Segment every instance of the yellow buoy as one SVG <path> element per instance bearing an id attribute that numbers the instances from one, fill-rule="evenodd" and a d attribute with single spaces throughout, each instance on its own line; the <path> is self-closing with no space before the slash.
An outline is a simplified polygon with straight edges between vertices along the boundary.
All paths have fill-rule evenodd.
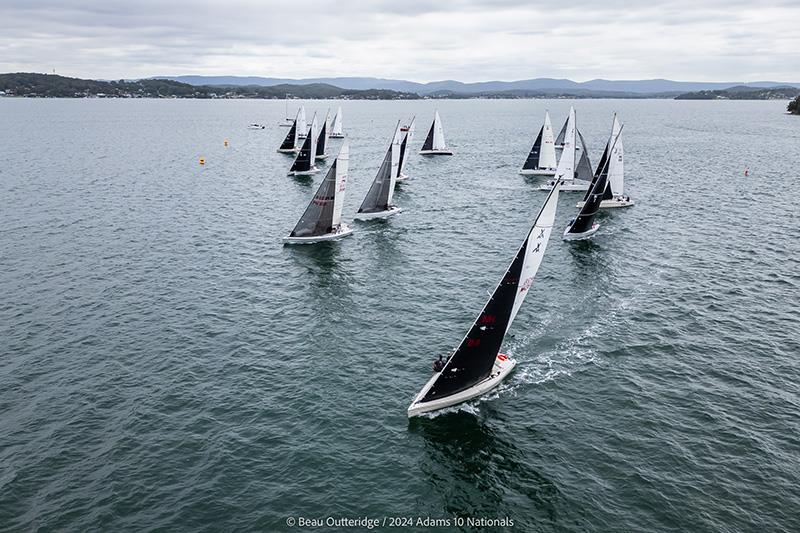
<path id="1" fill-rule="evenodd" d="M 205 158 L 201 157 L 199 160 L 199 164 L 202 165 L 206 164 L 205 163 Z"/>
<path id="2" fill-rule="evenodd" d="M 229 146 L 229 141 L 227 140 L 224 141 L 224 146 L 227 147 Z"/>

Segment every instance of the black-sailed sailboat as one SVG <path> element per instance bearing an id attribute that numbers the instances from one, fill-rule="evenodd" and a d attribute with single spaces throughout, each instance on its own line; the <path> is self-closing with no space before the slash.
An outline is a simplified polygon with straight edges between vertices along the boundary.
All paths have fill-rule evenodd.
<path id="1" fill-rule="evenodd" d="M 357 220 L 364 220 L 390 217 L 402 211 L 402 209 L 392 204 L 393 197 L 398 169 L 400 146 L 400 122 L 398 121 L 391 142 L 377 173 L 367 194 L 354 217 Z"/>
<path id="2" fill-rule="evenodd" d="M 283 153 L 295 153 L 298 149 L 299 139 L 298 130 L 299 110 L 297 115 L 291 125 L 291 128 L 277 151 Z"/>
<path id="3" fill-rule="evenodd" d="M 622 139 L 619 135 L 621 127 L 615 112 L 613 119 L 611 136 L 605 147 L 601 166 L 608 157 L 608 183 L 604 192 L 603 199 L 599 206 L 601 209 L 608 208 L 615 208 L 628 207 L 634 205 L 634 202 L 630 196 L 624 194 L 624 151 Z M 609 144 L 615 137 L 617 140 L 615 146 L 609 158 Z M 583 202 L 579 202 L 576 207 L 583 207 Z M 589 194 L 588 191 L 584 198 L 585 201 Z"/>
<path id="4" fill-rule="evenodd" d="M 550 190 L 557 179 L 563 180 L 561 192 L 583 191 L 587 190 L 590 184 L 592 176 L 592 171 L 586 148 L 577 126 L 577 120 L 575 110 L 571 107 L 569 113 L 563 138 L 563 145 L 555 174 L 556 178 L 538 187 L 538 190 Z M 577 143 L 580 139 L 581 144 Z"/>
<path id="5" fill-rule="evenodd" d="M 401 132 L 405 131 L 400 146 L 398 169 L 398 174 L 396 178 L 397 183 L 408 179 L 408 177 L 404 172 L 404 167 L 407 160 L 408 152 L 408 144 L 412 141 L 415 128 L 415 117 L 413 117 L 409 125 L 404 128 L 401 128 Z"/>
<path id="6" fill-rule="evenodd" d="M 620 130 L 607 147 L 599 164 L 591 187 L 577 216 L 570 221 L 564 232 L 563 239 L 569 241 L 587 239 L 596 233 L 600 226 L 594 220 L 599 209 L 608 185 L 608 179 L 609 161 L 608 154 L 612 153 L 621 132 L 621 127 Z"/>
<path id="7" fill-rule="evenodd" d="M 453 155 L 453 153 L 446 145 L 444 137 L 442 123 L 437 109 L 435 112 L 434 119 L 425 141 L 419 153 L 421 155 Z"/>
<path id="8" fill-rule="evenodd" d="M 516 364 L 514 359 L 500 352 L 503 340 L 530 289 L 543 257 L 554 223 L 561 181 L 557 180 L 509 267 L 476 320 L 454 352 L 441 366 L 439 362 L 434 363 L 434 374 L 415 398 L 406 413 L 411 417 L 461 403 L 484 394 L 496 387 L 509 374 Z"/>
<path id="9" fill-rule="evenodd" d="M 315 165 L 316 143 L 316 114 L 315 114 L 302 146 L 293 164 L 287 175 L 298 176 L 310 176 L 320 171 Z"/>
<path id="10" fill-rule="evenodd" d="M 349 161 L 349 147 L 346 141 L 340 149 L 339 153 L 327 173 L 316 193 L 290 235 L 282 240 L 287 244 L 311 244 L 324 241 L 337 240 L 351 234 L 353 230 L 347 225 L 341 221 L 342 208 L 348 175 Z"/>
<path id="11" fill-rule="evenodd" d="M 552 125 L 550 119 L 549 112 L 546 111 L 544 124 L 540 129 L 536 139 L 519 173 L 523 175 L 546 176 L 554 176 L 557 165 L 557 161 L 554 142 Z"/>

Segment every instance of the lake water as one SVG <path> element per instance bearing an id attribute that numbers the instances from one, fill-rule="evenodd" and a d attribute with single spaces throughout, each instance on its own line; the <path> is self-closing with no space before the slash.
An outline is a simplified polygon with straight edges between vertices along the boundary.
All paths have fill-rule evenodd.
<path id="1" fill-rule="evenodd" d="M 417 135 L 407 167 L 408 180 L 394 197 L 405 212 L 385 222 L 356 223 L 353 237 L 314 247 L 281 246 L 324 174 L 303 181 L 285 176 L 292 159 L 275 151 L 288 129 L 278 127 L 285 103 L 265 101 L 0 100 L 0 531 L 359 531 L 365 527 L 288 527 L 287 518 L 425 518 L 449 520 L 452 527 L 375 528 L 387 531 L 800 531 L 800 282 L 797 198 L 800 194 L 800 118 L 784 115 L 785 102 L 728 102 L 585 100 L 342 102 L 352 164 L 343 218 L 350 221 L 377 170 L 397 120 L 417 115 Z M 407 420 L 405 409 L 430 375 L 431 361 L 455 348 L 510 261 L 545 198 L 536 181 L 517 174 L 548 108 L 558 129 L 572 104 L 596 165 L 616 110 L 625 126 L 626 185 L 637 206 L 600 215 L 601 229 L 591 241 L 566 243 L 557 238 L 575 211 L 579 193 L 561 193 L 555 233 L 535 283 L 503 346 L 520 364 L 510 378 L 491 395 L 435 417 Z M 424 159 L 416 154 L 437 107 L 455 157 Z M 457 525 L 467 519 L 513 519 L 513 527 Z M 316 101 L 305 107 L 322 113 L 339 102 Z M 266 130 L 248 131 L 249 122 L 264 122 Z"/>

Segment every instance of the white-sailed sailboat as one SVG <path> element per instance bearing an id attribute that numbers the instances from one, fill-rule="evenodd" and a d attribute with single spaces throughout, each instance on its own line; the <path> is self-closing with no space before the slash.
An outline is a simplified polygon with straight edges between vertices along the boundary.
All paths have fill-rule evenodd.
<path id="1" fill-rule="evenodd" d="M 585 191 L 589 187 L 591 178 L 591 166 L 588 162 L 588 156 L 585 149 L 580 151 L 580 157 L 578 158 L 577 142 L 579 138 L 576 123 L 576 116 L 574 108 L 570 108 L 564 139 L 564 146 L 561 153 L 554 179 L 538 188 L 540 190 L 550 190 L 557 180 L 563 180 L 561 191 Z M 588 175 L 580 173 L 581 168 L 586 169 L 588 164 Z"/>
<path id="2" fill-rule="evenodd" d="M 398 174 L 396 178 L 397 183 L 408 179 L 408 177 L 404 172 L 404 167 L 409 153 L 408 146 L 412 140 L 415 129 L 415 116 L 406 128 L 401 128 L 401 131 L 405 130 L 402 141 L 400 145 L 400 151 L 398 167 Z"/>
<path id="3" fill-rule="evenodd" d="M 331 124 L 330 137 L 333 138 L 343 138 L 344 136 L 343 132 L 342 117 L 342 110 L 341 106 L 339 106 Z"/>
<path id="4" fill-rule="evenodd" d="M 482 395 L 494 388 L 509 374 L 516 364 L 514 359 L 500 352 L 503 340 L 529 291 L 542 260 L 554 223 L 561 181 L 557 180 L 509 267 L 476 320 L 459 345 L 439 370 L 430 379 L 415 398 L 407 411 L 409 417 L 455 405 Z"/>
<path id="5" fill-rule="evenodd" d="M 340 149 L 339 154 L 329 169 L 319 188 L 295 227 L 287 238 L 282 239 L 287 244 L 307 244 L 340 239 L 350 234 L 354 231 L 341 221 L 342 208 L 348 175 L 349 159 L 349 147 L 346 141 Z"/>
<path id="6" fill-rule="evenodd" d="M 298 123 L 300 115 L 299 110 L 291 126 L 291 128 L 277 151 L 283 153 L 293 153 L 299 150 L 299 136 Z"/>
<path id="7" fill-rule="evenodd" d="M 595 178 L 577 216 L 570 221 L 563 235 L 563 239 L 568 241 L 585 239 L 591 237 L 600 227 L 599 223 L 593 222 L 596 216 L 608 185 L 609 169 L 609 159 L 604 157 L 601 161 L 595 173 Z M 610 146 L 607 152 L 612 154 L 621 132 L 621 126 L 618 133 L 610 142 Z"/>
<path id="8" fill-rule="evenodd" d="M 304 105 L 301 105 L 299 110 L 298 121 L 298 134 L 300 138 L 305 138 L 307 134 L 307 130 L 308 126 L 307 124 L 306 113 Z"/>
<path id="9" fill-rule="evenodd" d="M 434 119 L 425 141 L 419 153 L 421 155 L 453 155 L 453 153 L 446 145 L 444 137 L 442 123 L 437 109 L 435 112 Z"/>
<path id="10" fill-rule="evenodd" d="M 356 220 L 364 220 L 389 217 L 403 211 L 392 203 L 399 163 L 400 141 L 400 125 L 398 121 L 389 147 L 374 180 L 355 217 Z"/>
<path id="11" fill-rule="evenodd" d="M 320 160 L 325 160 L 328 156 L 327 149 L 329 134 L 328 136 L 329 110 L 328 110 L 317 139 L 316 146 L 315 159 Z"/>
<path id="12" fill-rule="evenodd" d="M 606 146 L 600 164 L 601 166 L 608 158 L 608 183 L 604 192 L 602 201 L 599 206 L 601 208 L 613 208 L 628 207 L 634 205 L 634 201 L 630 197 L 624 194 L 624 148 L 620 133 L 621 127 L 615 112 L 612 125 L 612 133 Z M 609 157 L 609 146 L 613 139 L 618 139 Z M 584 202 L 577 203 L 577 207 L 582 207 Z M 589 194 L 588 191 L 584 201 Z"/>
<path id="13" fill-rule="evenodd" d="M 300 176 L 309 176 L 320 171 L 315 165 L 317 127 L 316 114 L 314 114 L 311 125 L 304 142 L 293 164 L 287 175 Z"/>
<path id="14" fill-rule="evenodd" d="M 554 176 L 557 165 L 554 136 L 551 122 L 549 112 L 546 111 L 544 123 L 540 130 L 527 158 L 522 167 L 519 173 L 523 175 L 548 176 Z"/>

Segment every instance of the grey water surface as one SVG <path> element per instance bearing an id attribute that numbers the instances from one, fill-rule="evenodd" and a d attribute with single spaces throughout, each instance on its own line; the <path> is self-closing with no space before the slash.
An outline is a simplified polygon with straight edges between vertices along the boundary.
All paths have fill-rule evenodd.
<path id="1" fill-rule="evenodd" d="M 800 531 L 800 282 L 798 226 L 800 187 L 800 118 L 784 115 L 785 102 L 626 100 L 488 100 L 380 102 L 304 102 L 309 115 L 342 105 L 352 164 L 343 218 L 350 221 L 377 170 L 397 120 L 417 116 L 417 132 L 406 171 L 411 177 L 394 196 L 405 212 L 389 221 L 354 222 L 355 234 L 339 242 L 298 248 L 281 245 L 322 178 L 287 178 L 291 158 L 275 152 L 287 129 L 278 127 L 285 103 L 263 101 L 115 100 L 0 100 L 0 531 L 285 531 L 346 529 L 288 527 L 287 519 L 426 517 L 451 520 L 451 527 L 376 528 L 388 531 Z M 545 198 L 538 181 L 517 174 L 548 108 L 558 129 L 572 104 L 596 165 L 617 110 L 625 127 L 626 185 L 637 206 L 600 215 L 601 229 L 591 241 L 567 244 L 559 239 L 580 193 L 562 193 L 553 237 L 536 281 L 503 346 L 520 364 L 508 380 L 489 396 L 433 417 L 407 420 L 405 409 L 430 375 L 431 361 L 455 348 L 507 266 Z M 424 159 L 416 154 L 437 107 L 454 157 Z M 457 525 L 455 518 L 512 519 L 513 527 Z M 249 122 L 264 122 L 266 130 L 247 130 Z"/>

